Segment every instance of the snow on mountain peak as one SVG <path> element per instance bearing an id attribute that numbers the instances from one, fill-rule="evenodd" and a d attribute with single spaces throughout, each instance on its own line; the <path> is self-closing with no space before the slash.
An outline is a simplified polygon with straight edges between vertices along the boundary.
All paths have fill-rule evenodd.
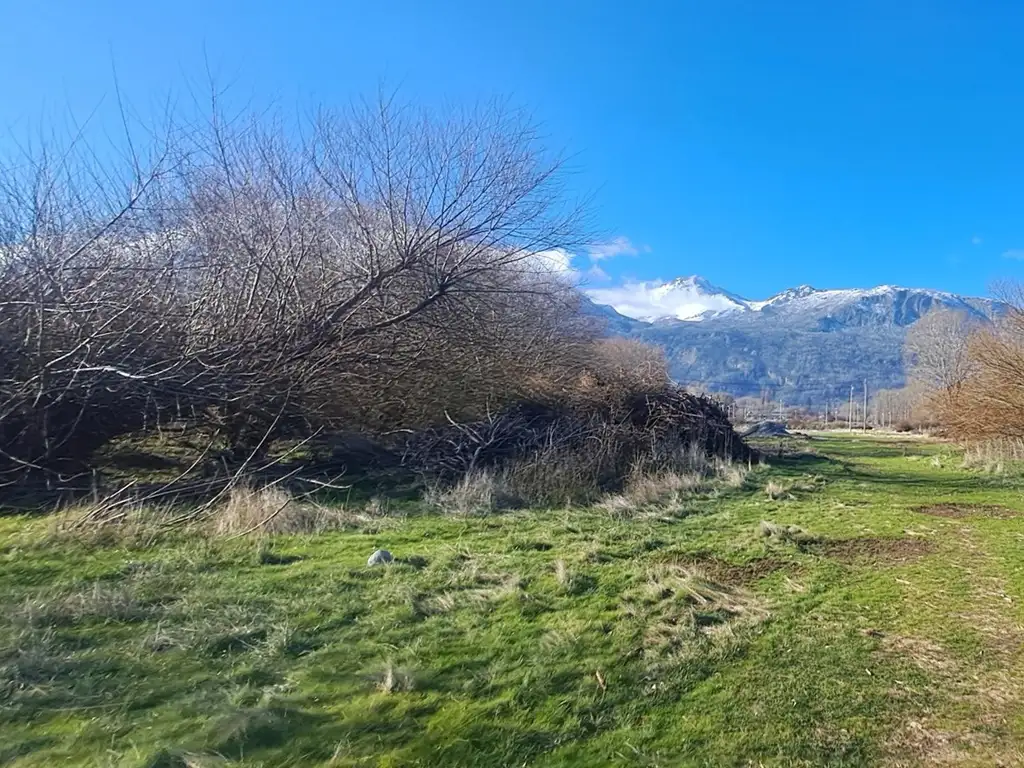
<path id="1" fill-rule="evenodd" d="M 612 306 L 616 311 L 625 316 L 650 322 L 665 319 L 693 321 L 726 312 L 747 311 L 750 307 L 745 299 L 716 286 L 699 276 L 693 275 L 688 277 L 680 277 L 667 282 L 653 281 L 626 283 L 620 287 L 587 291 L 590 298 L 597 303 Z"/>
<path id="2" fill-rule="evenodd" d="M 620 314 L 638 320 L 650 322 L 668 319 L 699 321 L 726 314 L 812 312 L 831 314 L 855 303 L 887 295 L 902 305 L 907 295 L 929 298 L 947 305 L 963 305 L 970 309 L 962 297 L 938 291 L 910 289 L 891 285 L 883 285 L 865 289 L 818 289 L 806 284 L 785 290 L 765 300 L 752 301 L 723 289 L 696 275 L 665 281 L 631 282 L 616 287 L 592 290 L 587 292 L 594 302 L 611 306 Z"/>
<path id="3" fill-rule="evenodd" d="M 803 284 L 794 288 L 790 288 L 775 296 L 774 299 L 796 299 L 805 297 L 819 292 L 819 290 L 808 284 Z"/>

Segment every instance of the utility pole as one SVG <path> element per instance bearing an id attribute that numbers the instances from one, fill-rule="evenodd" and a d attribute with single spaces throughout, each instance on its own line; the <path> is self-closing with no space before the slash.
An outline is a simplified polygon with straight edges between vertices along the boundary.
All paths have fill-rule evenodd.
<path id="1" fill-rule="evenodd" d="M 849 406 L 848 425 L 849 430 L 852 432 L 853 428 L 854 414 L 854 402 L 853 398 L 854 392 L 854 385 L 851 385 L 850 390 Z"/>
<path id="2" fill-rule="evenodd" d="M 865 378 L 863 386 L 863 398 L 864 402 L 863 419 L 863 429 L 866 433 L 868 422 L 868 394 L 867 381 Z"/>

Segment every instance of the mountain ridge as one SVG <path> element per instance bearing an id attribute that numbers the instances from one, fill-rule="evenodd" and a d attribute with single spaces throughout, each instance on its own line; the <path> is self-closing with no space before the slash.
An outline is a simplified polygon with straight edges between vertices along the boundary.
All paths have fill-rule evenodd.
<path id="1" fill-rule="evenodd" d="M 720 287 L 697 274 L 665 281 L 650 281 L 628 284 L 616 289 L 593 289 L 585 292 L 594 303 L 609 306 L 625 317 L 644 322 L 654 322 L 671 319 L 699 322 L 727 312 L 758 312 L 808 300 L 818 304 L 841 303 L 866 297 L 900 293 L 917 296 L 925 296 L 944 304 L 961 306 L 964 310 L 973 313 L 983 304 L 998 304 L 995 300 L 926 288 L 913 288 L 888 284 L 865 288 L 820 289 L 804 284 L 783 290 L 763 300 L 753 300 Z M 638 297 L 650 299 L 646 305 Z"/>
<path id="2" fill-rule="evenodd" d="M 936 307 L 961 312 L 982 324 L 1005 311 L 1006 305 L 996 300 L 930 289 L 885 285 L 862 289 L 817 289 L 805 283 L 756 302 L 721 288 L 696 275 L 661 283 L 646 283 L 642 300 L 611 292 L 618 304 L 602 305 L 600 290 L 588 292 L 589 314 L 602 317 L 609 334 L 640 339 L 664 348 L 672 376 L 679 382 L 739 396 L 769 396 L 796 405 L 816 407 L 845 397 L 851 385 L 859 390 L 866 380 L 871 390 L 899 387 L 906 383 L 902 349 L 907 330 Z M 682 311 L 662 313 L 658 310 L 678 308 Z M 641 317 L 623 314 L 621 308 Z"/>

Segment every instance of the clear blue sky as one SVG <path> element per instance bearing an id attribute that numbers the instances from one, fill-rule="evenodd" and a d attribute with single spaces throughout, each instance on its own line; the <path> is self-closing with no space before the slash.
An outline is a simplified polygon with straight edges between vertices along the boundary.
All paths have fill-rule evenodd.
<path id="1" fill-rule="evenodd" d="M 0 125 L 16 133 L 69 107 L 81 118 L 99 107 L 98 120 L 114 109 L 112 67 L 132 104 L 146 105 L 203 78 L 205 56 L 221 80 L 259 101 L 340 103 L 385 83 L 399 86 L 405 99 L 430 103 L 473 101 L 504 94 L 533 111 L 555 145 L 577 154 L 579 188 L 594 191 L 596 220 L 609 235 L 628 238 L 641 253 L 601 261 L 614 280 L 698 274 L 741 294 L 759 298 L 796 283 L 838 288 L 894 283 L 984 294 L 992 279 L 1023 276 L 1024 228 L 1024 4 L 1013 0 L 784 0 L 641 2 L 370 0 L 293 0 L 126 2 L 115 0 L 0 0 Z"/>

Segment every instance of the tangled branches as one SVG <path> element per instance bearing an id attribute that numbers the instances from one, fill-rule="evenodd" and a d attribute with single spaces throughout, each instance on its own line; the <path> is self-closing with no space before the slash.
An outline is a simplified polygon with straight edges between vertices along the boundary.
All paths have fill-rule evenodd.
<path id="1" fill-rule="evenodd" d="M 441 118 L 386 102 L 341 113 L 320 113 L 296 139 L 271 120 L 227 120 L 215 112 L 208 125 L 174 124 L 146 158 L 133 153 L 121 167 L 103 167 L 79 147 L 14 159 L 0 170 L 0 486 L 43 477 L 48 485 L 63 486 L 87 469 L 94 452 L 121 436 L 182 420 L 215 430 L 229 445 L 225 460 L 261 459 L 272 440 L 341 425 L 403 426 L 436 417 L 443 380 L 455 371 L 468 385 L 485 381 L 484 403 L 522 393 L 534 372 L 572 347 L 573 294 L 538 254 L 572 246 L 578 239 L 578 210 L 564 203 L 560 162 L 541 151 L 533 128 L 520 114 L 497 107 Z M 457 404 L 462 413 L 483 410 L 480 398 Z"/>

